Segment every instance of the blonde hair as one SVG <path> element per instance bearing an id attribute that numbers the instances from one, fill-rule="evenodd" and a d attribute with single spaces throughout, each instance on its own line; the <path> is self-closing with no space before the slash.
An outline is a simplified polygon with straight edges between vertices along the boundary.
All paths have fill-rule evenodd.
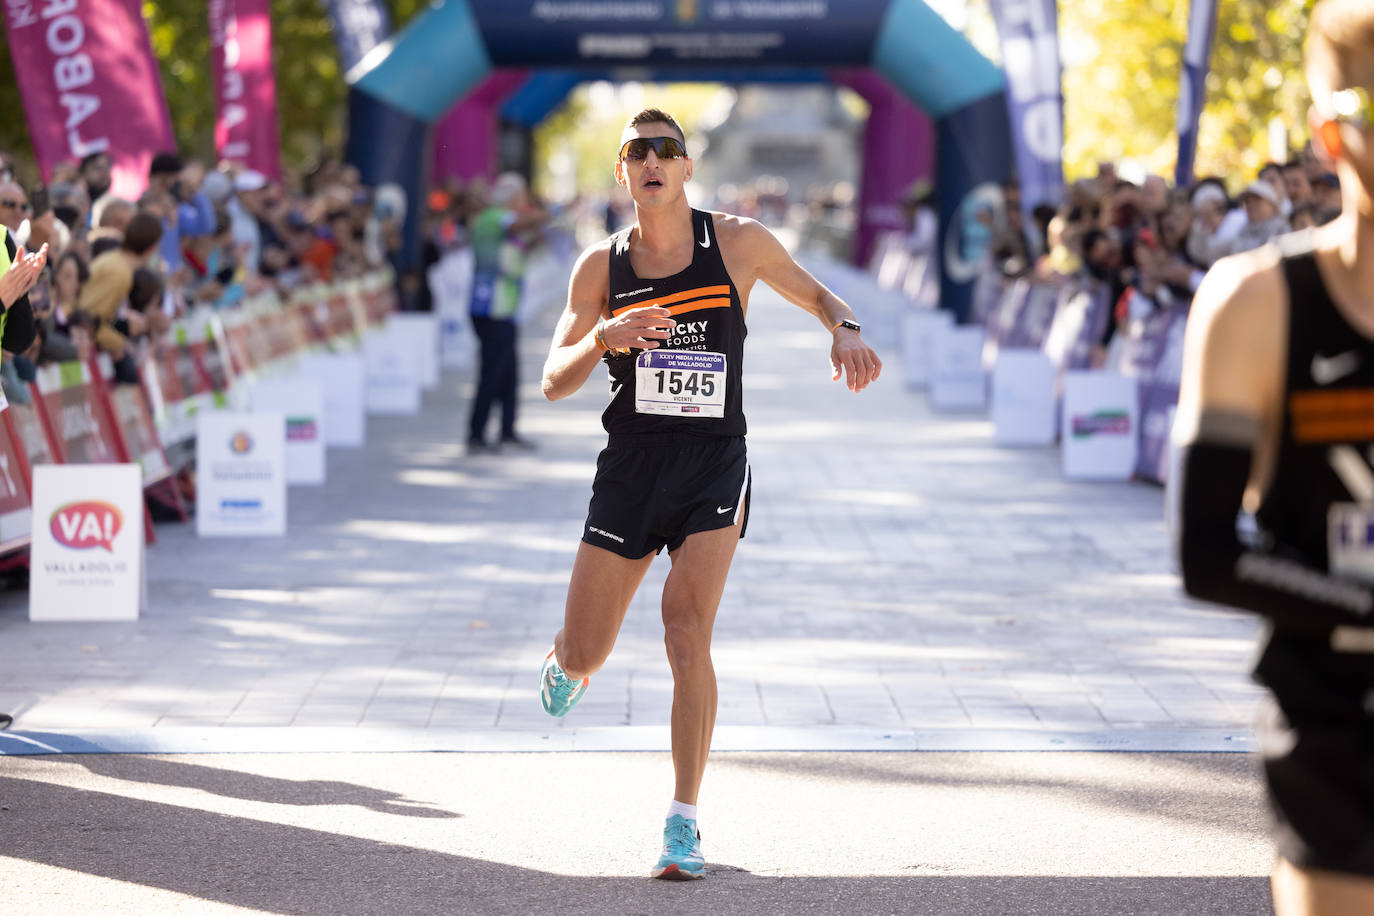
<path id="1" fill-rule="evenodd" d="M 1305 50 L 1309 85 L 1314 94 L 1344 90 L 1352 62 L 1362 56 L 1374 54 L 1374 4 L 1367 0 L 1320 0 L 1311 15 Z"/>

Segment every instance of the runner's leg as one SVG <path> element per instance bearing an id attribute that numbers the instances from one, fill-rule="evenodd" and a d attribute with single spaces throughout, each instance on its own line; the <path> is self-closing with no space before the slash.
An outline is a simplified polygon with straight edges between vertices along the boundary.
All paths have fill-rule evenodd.
<path id="1" fill-rule="evenodd" d="M 674 678 L 674 694 L 671 718 L 672 753 L 675 772 L 675 800 L 695 806 L 710 747 L 717 706 L 717 686 L 709 649 L 715 617 L 739 537 L 739 526 L 735 526 L 692 534 L 670 555 L 673 564 L 664 587 L 662 608 L 667 654 Z"/>
<path id="2" fill-rule="evenodd" d="M 574 564 L 565 609 L 565 621 L 554 642 L 557 662 L 567 676 L 574 679 L 588 677 L 599 669 L 611 652 L 630 602 L 654 558 L 653 552 L 639 559 L 627 559 L 605 549 L 581 542 Z"/>
<path id="3" fill-rule="evenodd" d="M 502 403 L 501 418 L 501 439 L 507 441 L 516 439 L 516 422 L 518 403 L 518 327 L 514 321 L 505 321 L 501 330 L 501 345 L 504 355 L 501 377 L 497 380 L 498 399 Z"/>
<path id="4" fill-rule="evenodd" d="M 479 351 L 478 381 L 470 410 L 469 427 L 469 442 L 482 442 L 485 438 L 485 432 L 490 412 L 495 396 L 495 377 L 494 373 L 499 356 L 492 319 L 480 316 L 472 316 L 472 323 L 480 344 Z"/>

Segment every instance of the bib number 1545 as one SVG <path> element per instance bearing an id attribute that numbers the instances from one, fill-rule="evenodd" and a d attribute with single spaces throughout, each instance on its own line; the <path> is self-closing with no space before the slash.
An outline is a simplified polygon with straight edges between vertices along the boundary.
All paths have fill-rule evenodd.
<path id="1" fill-rule="evenodd" d="M 636 389 L 635 408 L 638 413 L 691 417 L 724 417 L 726 362 L 724 354 L 707 352 L 653 349 L 640 353 L 636 363 Z"/>

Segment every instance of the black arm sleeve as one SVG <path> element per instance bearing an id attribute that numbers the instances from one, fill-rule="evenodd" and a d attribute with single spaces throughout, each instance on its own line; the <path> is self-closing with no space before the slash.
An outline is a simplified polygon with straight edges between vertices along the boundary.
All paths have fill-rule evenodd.
<path id="1" fill-rule="evenodd" d="M 1262 614 L 1281 628 L 1321 636 L 1338 626 L 1374 627 L 1374 592 L 1364 586 L 1334 577 L 1314 566 L 1243 546 L 1236 532 L 1236 522 L 1252 463 L 1250 448 L 1195 442 L 1182 448 L 1178 486 L 1179 509 L 1175 545 L 1186 591 L 1194 597 Z"/>
<path id="2" fill-rule="evenodd" d="M 11 353 L 19 353 L 25 350 L 33 343 L 36 335 L 33 312 L 27 293 L 13 303 L 8 310 L 3 337 L 0 341 L 0 348 Z M 11 263 L 17 258 L 17 248 L 11 235 L 7 232 L 5 236 L 6 247 Z"/>

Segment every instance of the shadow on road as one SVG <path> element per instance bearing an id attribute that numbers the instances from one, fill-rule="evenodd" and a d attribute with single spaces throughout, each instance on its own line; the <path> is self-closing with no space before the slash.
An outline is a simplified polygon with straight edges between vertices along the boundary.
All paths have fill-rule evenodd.
<path id="1" fill-rule="evenodd" d="M 715 916 L 808 913 L 1015 914 L 1245 914 L 1269 912 L 1268 884 L 1263 878 L 1139 877 L 998 877 L 915 874 L 909 877 L 772 877 L 717 863 L 707 881 L 673 885 L 636 877 L 579 877 L 347 835 L 230 816 L 19 778 L 0 778 L 0 854 L 208 901 L 281 913 L 644 914 L 676 911 L 685 906 Z M 253 781 L 259 795 L 282 801 L 290 780 Z M 531 849 L 531 859 L 557 861 L 557 845 L 567 839 L 551 831 L 547 848 Z M 208 780 L 202 767 L 182 767 L 173 784 L 192 785 Z M 118 757 L 81 761 L 122 777 Z M 347 789 L 329 803 L 351 803 Z M 227 789 L 209 779 L 210 792 Z"/>

